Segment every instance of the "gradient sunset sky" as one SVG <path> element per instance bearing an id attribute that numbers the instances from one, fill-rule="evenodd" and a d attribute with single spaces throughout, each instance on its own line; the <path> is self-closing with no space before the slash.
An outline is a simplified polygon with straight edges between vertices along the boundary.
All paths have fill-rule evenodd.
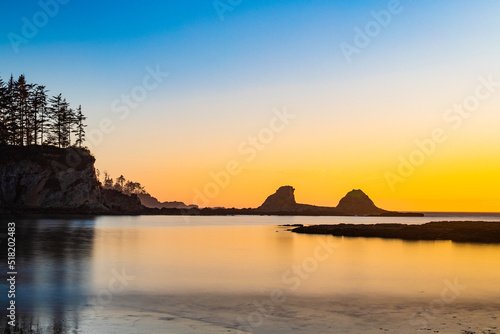
<path id="1" fill-rule="evenodd" d="M 211 206 L 257 207 L 281 185 L 294 185 L 297 202 L 333 206 L 351 189 L 362 189 L 382 208 L 393 210 L 442 211 L 500 211 L 500 4 L 497 0 L 315 1 L 228 0 L 214 1 L 60 1 L 57 8 L 42 0 L 1 3 L 0 74 L 3 79 L 24 73 L 28 81 L 46 85 L 52 94 L 62 93 L 75 108 L 80 104 L 88 117 L 88 145 L 97 159 L 96 168 L 140 182 L 161 201 L 180 201 Z M 145 80 L 150 90 L 134 107 L 125 107 L 121 96 L 140 92 Z M 158 69 L 166 74 L 157 85 L 146 76 Z M 275 119 L 277 113 L 294 115 L 283 124 Z M 222 175 L 229 164 L 234 172 L 227 181 Z M 346 46 L 358 49 L 346 58 Z M 113 131 L 99 130 L 107 121 Z M 13 36 L 22 37 L 22 42 L 13 45 Z M 221 178 L 218 185 L 212 178 L 215 173 Z M 37 24 L 35 32 L 24 25 Z M 359 37 L 359 30 L 372 36 Z M 250 137 L 260 138 L 255 146 Z"/>

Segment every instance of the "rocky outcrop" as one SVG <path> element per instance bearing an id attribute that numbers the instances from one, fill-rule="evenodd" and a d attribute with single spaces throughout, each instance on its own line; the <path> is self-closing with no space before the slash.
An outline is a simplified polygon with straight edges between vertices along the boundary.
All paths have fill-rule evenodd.
<path id="1" fill-rule="evenodd" d="M 377 207 L 374 203 L 363 191 L 358 189 L 350 191 L 344 198 L 342 198 L 336 208 L 338 212 L 343 213 L 347 215 L 378 215 L 383 213 L 387 211 L 381 209 Z"/>
<path id="2" fill-rule="evenodd" d="M 185 203 L 176 201 L 170 202 L 161 202 L 156 198 L 147 193 L 145 194 L 139 194 L 137 195 L 140 200 L 141 204 L 149 208 L 155 208 L 160 209 L 164 208 L 171 209 L 182 209 L 186 210 L 194 208 L 198 208 L 198 206 L 196 205 L 186 205 Z"/>
<path id="3" fill-rule="evenodd" d="M 104 210 L 102 189 L 95 176 L 94 163 L 95 159 L 88 150 L 77 148 L 60 149 L 55 147 L 48 147 L 32 146 L 24 147 L 2 146 L 0 150 L 0 206 L 6 207 L 29 208 L 74 209 Z"/>
<path id="4" fill-rule="evenodd" d="M 111 210 L 119 213 L 128 214 L 134 214 L 143 211 L 144 208 L 138 196 L 134 194 L 130 195 L 125 194 L 119 191 L 111 189 L 104 189 L 104 205 Z"/>
<path id="5" fill-rule="evenodd" d="M 25 147 L 9 146 L 0 146 L 0 207 L 4 211 L 43 213 L 106 214 L 135 214 L 140 213 L 145 209 L 136 195 L 129 196 L 114 190 L 103 190 L 101 185 L 96 176 L 94 165 L 95 159 L 88 150 L 80 148 L 60 148 L 49 146 L 29 146 Z"/>
<path id="6" fill-rule="evenodd" d="M 296 204 L 294 193 L 295 189 L 291 186 L 282 186 L 273 194 L 269 196 L 261 206 L 257 210 L 264 212 L 270 212 L 291 211 L 295 211 L 299 209 L 297 202 Z"/>

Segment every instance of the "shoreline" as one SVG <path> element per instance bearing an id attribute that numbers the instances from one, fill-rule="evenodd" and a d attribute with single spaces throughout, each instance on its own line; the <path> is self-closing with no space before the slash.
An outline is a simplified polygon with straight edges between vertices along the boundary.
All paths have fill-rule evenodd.
<path id="1" fill-rule="evenodd" d="M 241 209 L 231 208 L 208 208 L 198 209 L 194 208 L 188 209 L 166 208 L 159 209 L 157 208 L 145 208 L 137 211 L 127 212 L 113 209 L 105 210 L 97 210 L 86 208 L 73 208 L 65 209 L 53 208 L 7 207 L 0 207 L 0 213 L 7 215 L 50 215 L 73 216 L 139 216 L 143 215 L 156 216 L 238 216 L 242 215 L 249 216 L 300 216 L 323 217 L 340 217 L 338 216 L 352 217 L 424 217 L 424 213 L 402 212 L 387 212 L 375 215 L 352 215 L 339 212 L 333 212 L 332 210 L 318 211 L 305 211 L 301 212 L 293 211 L 287 211 L 265 212 L 252 208 Z"/>

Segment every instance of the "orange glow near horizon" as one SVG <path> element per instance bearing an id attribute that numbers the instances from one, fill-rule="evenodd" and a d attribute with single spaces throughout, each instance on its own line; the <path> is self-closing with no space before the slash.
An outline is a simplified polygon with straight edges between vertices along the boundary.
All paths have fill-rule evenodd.
<path id="1" fill-rule="evenodd" d="M 361 189 L 380 207 L 387 210 L 404 211 L 494 212 L 498 212 L 500 207 L 498 168 L 500 161 L 498 156 L 491 154 L 493 148 L 483 146 L 481 153 L 473 146 L 467 149 L 458 144 L 446 143 L 420 166 L 416 167 L 414 173 L 391 189 L 384 176 L 387 171 L 396 172 L 398 167 L 398 154 L 380 151 L 379 156 L 373 151 L 358 149 L 351 144 L 352 152 L 331 148 L 331 154 L 325 156 L 303 148 L 298 152 L 287 152 L 278 142 L 276 147 L 270 147 L 264 151 L 250 164 L 244 158 L 236 153 L 213 152 L 187 152 L 174 158 L 152 158 L 155 148 L 150 152 L 140 152 L 143 156 L 132 159 L 125 156 L 101 158 L 98 154 L 96 166 L 102 171 L 106 170 L 115 178 L 121 174 L 146 186 L 147 191 L 161 201 L 181 201 L 185 203 L 214 207 L 218 206 L 242 208 L 257 207 L 280 186 L 291 185 L 296 189 L 295 196 L 298 203 L 326 206 L 336 206 L 341 198 L 351 189 Z M 226 169 L 228 161 L 237 161 L 239 173 L 230 176 L 228 182 L 222 175 L 229 175 Z M 401 155 L 410 154 L 413 148 L 408 149 L 401 149 Z M 323 153 L 326 147 L 318 150 Z"/>
<path id="2" fill-rule="evenodd" d="M 195 102 L 182 98 L 153 101 L 147 107 L 158 117 L 146 126 L 136 127 L 145 122 L 139 113 L 117 124 L 114 132 L 105 138 L 102 144 L 91 148 L 97 159 L 96 166 L 102 171 L 106 170 L 115 178 L 122 174 L 128 179 L 140 182 L 150 193 L 161 201 L 178 201 L 212 207 L 220 206 L 242 208 L 257 207 L 280 186 L 289 185 L 295 187 L 296 202 L 324 206 L 336 206 L 341 198 L 351 189 L 361 189 L 380 207 L 387 210 L 406 211 L 500 212 L 500 157 L 498 153 L 500 115 L 497 107 L 500 103 L 500 95 L 496 91 L 466 118 L 450 121 L 445 118 L 448 109 L 474 92 L 480 81 L 475 77 L 453 88 L 444 88 L 449 81 L 428 82 L 429 73 L 423 74 L 414 71 L 362 77 L 356 81 L 326 82 L 310 87 L 269 88 L 270 92 L 263 95 L 261 86 L 247 92 L 229 92 L 214 96 L 201 96 Z M 204 117 L 192 118 L 180 111 L 174 116 L 162 114 L 163 110 L 191 110 L 203 105 Z M 410 173 L 399 174 L 401 159 L 417 161 Z M 276 111 L 285 111 L 294 116 L 286 124 L 276 121 Z M 269 94 L 280 96 L 287 104 L 269 103 Z M 214 175 L 228 174 L 228 164 L 233 164 L 229 182 L 223 175 L 217 184 Z M 419 86 L 407 81 L 408 77 L 420 78 Z M 425 154 L 420 151 L 432 139 L 433 143 Z M 387 172 L 400 177 L 388 182 Z M 253 94 L 260 94 L 262 100 L 248 98 Z M 252 143 L 252 138 L 263 138 L 264 142 Z M 374 89 L 373 80 L 382 82 Z M 432 136 L 437 130 L 440 135 L 436 139 Z M 248 102 L 243 107 L 240 98 Z M 198 190 L 205 197 L 196 196 Z M 213 103 L 220 98 L 224 103 Z"/>

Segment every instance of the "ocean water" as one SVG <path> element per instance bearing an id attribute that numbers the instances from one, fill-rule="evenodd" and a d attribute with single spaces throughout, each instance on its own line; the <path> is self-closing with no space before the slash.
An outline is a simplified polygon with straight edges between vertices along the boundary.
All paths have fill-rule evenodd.
<path id="1" fill-rule="evenodd" d="M 16 314 L 17 328 L 31 329 L 35 333 L 195 333 L 229 332 L 282 333 L 335 332 L 368 332 L 382 328 L 377 322 L 383 316 L 389 321 L 398 321 L 417 333 L 424 326 L 451 326 L 452 314 L 479 312 L 476 318 L 490 323 L 476 325 L 494 328 L 497 320 L 492 316 L 498 309 L 500 274 L 500 245 L 457 243 L 446 241 L 410 241 L 293 234 L 284 224 L 383 223 L 397 222 L 419 224 L 431 221 L 454 220 L 478 220 L 499 221 L 500 217 L 492 215 L 452 215 L 430 214 L 426 217 L 276 217 L 265 216 L 187 217 L 169 216 L 101 217 L 86 219 L 16 219 Z M 4 321 L 9 285 L 2 279 L 0 300 Z M 2 272 L 7 273 L 6 235 L 2 235 Z M 3 321 L 4 330 L 14 330 Z M 385 313 L 377 316 L 382 308 Z"/>

